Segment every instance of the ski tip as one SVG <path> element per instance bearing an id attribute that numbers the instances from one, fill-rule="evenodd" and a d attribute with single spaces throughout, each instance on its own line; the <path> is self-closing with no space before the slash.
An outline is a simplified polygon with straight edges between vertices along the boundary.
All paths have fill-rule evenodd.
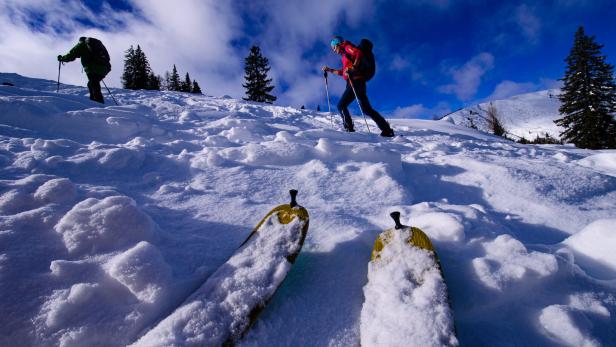
<path id="1" fill-rule="evenodd" d="M 298 191 L 294 189 L 293 189 L 289 191 L 291 198 L 290 206 L 293 207 L 297 206 L 298 205 L 296 201 L 296 199 Z"/>
<path id="2" fill-rule="evenodd" d="M 395 229 L 400 229 L 404 227 L 400 222 L 400 213 L 399 211 L 395 211 L 389 214 L 394 221 L 395 223 Z"/>

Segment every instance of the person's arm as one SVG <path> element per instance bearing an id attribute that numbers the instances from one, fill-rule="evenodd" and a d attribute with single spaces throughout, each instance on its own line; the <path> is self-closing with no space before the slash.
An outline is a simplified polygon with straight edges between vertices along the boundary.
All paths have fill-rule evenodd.
<path id="1" fill-rule="evenodd" d="M 57 60 L 64 62 L 69 62 L 74 60 L 77 58 L 81 57 L 82 53 L 83 47 L 85 43 L 80 42 L 72 48 L 67 54 L 63 56 L 59 55 Z"/>
<path id="2" fill-rule="evenodd" d="M 345 47 L 346 54 L 347 53 L 352 58 L 353 64 L 352 68 L 346 70 L 356 70 L 360 66 L 361 60 L 363 57 L 363 55 L 360 49 L 356 47 L 349 45 Z"/>
<path id="3" fill-rule="evenodd" d="M 342 70 L 333 69 L 326 66 L 325 65 L 322 69 L 323 71 L 332 73 L 337 75 L 342 76 L 343 73 Z"/>

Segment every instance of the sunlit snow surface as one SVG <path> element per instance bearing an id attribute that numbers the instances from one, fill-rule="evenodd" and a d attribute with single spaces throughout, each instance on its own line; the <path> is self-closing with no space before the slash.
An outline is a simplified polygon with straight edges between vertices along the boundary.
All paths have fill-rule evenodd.
<path id="1" fill-rule="evenodd" d="M 614 245 L 616 212 L 616 150 L 588 151 L 566 146 L 530 146 L 513 143 L 443 121 L 391 120 L 398 137 L 389 140 L 366 132 L 362 119 L 356 119 L 357 134 L 343 133 L 337 116 L 334 130 L 327 114 L 287 107 L 267 106 L 229 99 L 168 92 L 112 90 L 122 106 L 89 102 L 86 88 L 63 86 L 58 95 L 53 82 L 30 79 L 12 74 L 0 74 L 0 83 L 10 79 L 16 87 L 0 86 L 0 346 L 121 346 L 133 343 L 187 299 L 231 256 L 264 214 L 276 205 L 288 202 L 288 189 L 299 189 L 298 202 L 310 211 L 310 229 L 305 245 L 285 280 L 240 346 L 357 346 L 360 340 L 360 319 L 371 249 L 377 234 L 393 225 L 388 215 L 396 209 L 403 214 L 402 224 L 419 226 L 431 238 L 439 255 L 452 304 L 458 340 L 462 346 L 537 345 L 546 346 L 615 345 L 616 265 L 607 245 Z"/>

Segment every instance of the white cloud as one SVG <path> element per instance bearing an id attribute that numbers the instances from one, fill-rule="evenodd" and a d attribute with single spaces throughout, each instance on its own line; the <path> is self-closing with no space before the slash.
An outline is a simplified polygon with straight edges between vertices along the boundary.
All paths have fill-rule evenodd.
<path id="1" fill-rule="evenodd" d="M 495 100 L 504 99 L 508 98 L 512 96 L 526 93 L 538 90 L 538 86 L 536 84 L 529 82 L 523 83 L 519 83 L 507 80 L 498 84 L 493 92 L 486 100 Z"/>
<path id="2" fill-rule="evenodd" d="M 411 62 L 409 58 L 402 57 L 401 55 L 397 54 L 396 53 L 393 57 L 389 66 L 390 69 L 397 72 L 404 71 L 408 69 L 412 66 Z"/>
<path id="3" fill-rule="evenodd" d="M 388 118 L 419 118 L 428 119 L 437 118 L 451 112 L 451 108 L 449 104 L 445 102 L 439 102 L 435 107 L 431 108 L 426 107 L 422 104 L 418 104 L 402 107 L 398 107 L 394 110 Z"/>
<path id="4" fill-rule="evenodd" d="M 130 0 L 134 12 L 120 11 L 104 6 L 96 14 L 77 1 L 44 0 L 39 1 L 4 0 L 0 5 L 0 26 L 3 32 L 0 36 L 0 50 L 4 53 L 0 63 L 0 70 L 56 80 L 57 76 L 57 55 L 67 53 L 81 35 L 100 38 L 108 49 L 111 56 L 113 69 L 106 79 L 108 86 L 120 86 L 120 76 L 122 72 L 124 51 L 131 45 L 141 44 L 154 71 L 161 75 L 175 63 L 182 74 L 188 71 L 193 79 L 197 79 L 206 93 L 215 95 L 228 94 L 238 97 L 244 93 L 241 85 L 242 57 L 232 46 L 231 42 L 241 35 L 241 22 L 237 13 L 228 2 L 190 0 L 164 1 Z M 78 61 L 62 67 L 62 82 L 83 85 L 87 82 Z M 98 24 L 95 28 L 83 24 L 84 21 Z M 37 20 L 35 28 L 27 24 Z"/>
<path id="5" fill-rule="evenodd" d="M 454 83 L 442 86 L 437 89 L 441 92 L 448 94 L 455 94 L 459 100 L 468 100 L 475 96 L 480 85 L 482 76 L 494 67 L 494 58 L 492 54 L 484 52 L 474 57 L 462 66 L 450 68 L 447 72 L 454 78 Z"/>
<path id="6" fill-rule="evenodd" d="M 394 118 L 419 118 L 424 117 L 429 113 L 429 109 L 422 104 L 417 104 L 403 107 L 398 107 L 392 112 L 391 117 Z"/>
<path id="7" fill-rule="evenodd" d="M 534 14 L 532 9 L 528 5 L 524 4 L 518 7 L 515 11 L 515 22 L 520 29 L 524 37 L 532 44 L 537 44 L 539 41 L 541 32 L 542 24 L 539 18 Z"/>
<path id="8" fill-rule="evenodd" d="M 269 58 L 272 69 L 270 73 L 277 87 L 273 92 L 278 98 L 277 103 L 293 105 L 303 105 L 323 104 L 324 98 L 323 78 L 320 69 L 323 65 L 340 67 L 340 57 L 329 51 L 329 41 L 333 35 L 352 36 L 348 39 L 360 39 L 360 33 L 351 32 L 345 33 L 334 32 L 334 28 L 343 21 L 352 28 L 357 26 L 372 9 L 372 0 L 306 1 L 268 0 L 250 8 L 254 17 L 259 18 L 263 31 L 253 38 L 255 44 L 260 45 L 265 56 Z M 330 81 L 330 95 L 337 95 L 345 84 L 336 76 L 331 76 Z M 324 47 L 323 56 L 303 56 L 316 44 Z M 281 91 L 281 86 L 289 86 L 285 91 Z"/>
<path id="9" fill-rule="evenodd" d="M 540 85 L 542 89 L 561 89 L 563 85 L 563 81 L 547 78 L 541 78 L 540 81 Z"/>

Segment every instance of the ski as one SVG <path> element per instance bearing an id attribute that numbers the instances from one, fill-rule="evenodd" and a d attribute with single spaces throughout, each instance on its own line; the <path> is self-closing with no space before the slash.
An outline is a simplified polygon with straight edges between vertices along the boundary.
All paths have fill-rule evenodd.
<path id="1" fill-rule="evenodd" d="M 181 345 L 188 341 L 193 345 L 210 346 L 233 345 L 240 340 L 274 294 L 285 278 L 301 249 L 307 233 L 309 222 L 308 210 L 296 203 L 297 190 L 290 190 L 291 202 L 274 208 L 261 220 L 231 258 L 225 263 L 194 293 L 177 309 L 138 340 L 132 346 L 158 346 Z"/>
<path id="2" fill-rule="evenodd" d="M 368 282 L 364 288 L 364 299 L 360 320 L 360 337 L 362 346 L 459 346 L 455 331 L 453 317 L 449 303 L 447 289 L 438 258 L 432 243 L 424 232 L 418 228 L 401 225 L 399 211 L 391 214 L 396 226 L 383 232 L 376 238 L 368 268 Z"/>

